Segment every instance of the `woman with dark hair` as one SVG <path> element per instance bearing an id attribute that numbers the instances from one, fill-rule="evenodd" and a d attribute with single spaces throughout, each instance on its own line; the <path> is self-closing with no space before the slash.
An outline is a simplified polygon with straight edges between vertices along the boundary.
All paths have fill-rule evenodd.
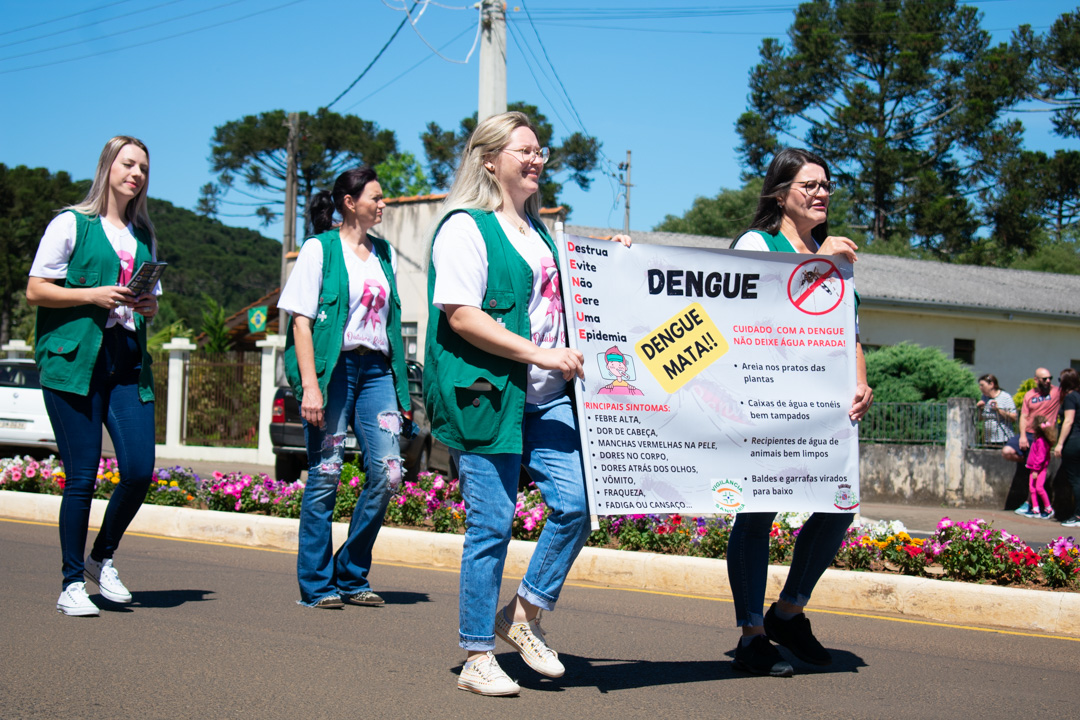
<path id="1" fill-rule="evenodd" d="M 830 655 L 814 636 L 803 611 L 818 580 L 837 554 L 853 514 L 814 512 L 803 525 L 796 540 L 788 576 L 778 601 L 763 615 L 768 565 L 769 536 L 776 513 L 738 513 L 731 533 L 727 561 L 737 620 L 743 634 L 735 651 L 734 668 L 757 674 L 789 677 L 794 671 L 769 640 L 784 646 L 803 661 L 819 665 L 831 664 Z M 850 239 L 828 235 L 827 215 L 833 185 L 826 162 L 814 153 L 788 147 L 776 154 L 767 171 L 756 215 L 748 231 L 737 240 L 733 249 L 830 255 L 839 254 L 854 262 L 856 246 Z M 873 393 L 866 381 L 866 369 L 856 321 L 856 393 L 848 413 L 851 421 L 861 420 L 872 402 Z"/>
<path id="2" fill-rule="evenodd" d="M 582 352 L 567 347 L 556 247 L 539 216 L 539 179 L 548 155 L 528 117 L 518 111 L 488 117 L 476 127 L 465 146 L 439 223 L 433 234 L 429 281 L 430 312 L 427 335 L 424 390 L 434 436 L 447 445 L 458 466 L 467 515 L 460 574 L 459 641 L 467 656 L 456 686 L 483 695 L 516 695 L 521 688 L 500 669 L 493 653 L 496 635 L 514 647 L 530 667 L 548 677 L 561 677 L 565 669 L 540 628 L 540 611 L 554 609 L 569 570 L 590 532 L 579 433 L 569 392 L 571 380 L 584 376 Z M 503 568 L 512 528 L 521 467 L 525 466 L 550 509 L 527 570 L 511 602 L 498 608 Z M 615 236 L 628 246 L 630 237 Z"/>
<path id="3" fill-rule="evenodd" d="M 1015 403 L 1010 395 L 1001 390 L 996 376 L 988 373 L 981 376 L 977 381 L 983 396 L 976 405 L 980 412 L 983 420 L 985 443 L 990 444 L 1002 445 L 1013 435 L 1012 426 L 1017 416 Z"/>
<path id="4" fill-rule="evenodd" d="M 1062 458 L 1062 468 L 1071 486 L 1074 500 L 1073 508 L 1062 525 L 1066 527 L 1080 527 L 1080 470 L 1080 431 L 1077 427 L 1076 418 L 1077 411 L 1080 407 L 1080 374 L 1071 367 L 1060 371 L 1059 384 L 1062 401 L 1062 414 L 1063 418 L 1058 439 L 1053 451 L 1054 455 Z"/>
<path id="5" fill-rule="evenodd" d="M 305 241 L 277 306 L 293 315 L 287 335 L 284 359 L 287 378 L 300 403 L 307 448 L 309 471 L 301 508 L 297 567 L 302 606 L 337 609 L 346 604 L 373 606 L 385 604 L 382 598 L 371 590 L 368 575 L 372 562 L 372 550 L 391 495 L 403 478 L 399 441 L 404 421 L 401 410 L 411 408 L 401 328 L 400 302 L 395 281 L 396 257 L 389 243 L 369 232 L 380 220 L 385 203 L 375 171 L 365 166 L 340 174 L 330 192 L 318 192 L 309 203 L 309 216 L 316 235 Z M 335 555 L 332 551 L 332 518 L 344 456 L 347 425 L 351 425 L 363 452 L 365 484 L 353 512 L 347 539 Z M 335 209 L 341 218 L 340 226 L 334 226 Z"/>
<path id="6" fill-rule="evenodd" d="M 143 262 L 155 259 L 156 243 L 146 204 L 150 160 L 146 146 L 135 137 L 117 136 L 108 141 L 101 153 L 92 185 L 83 203 L 63 209 L 47 226 L 31 268 L 26 294 L 29 305 L 38 307 L 35 351 L 45 404 L 56 438 L 66 478 L 59 519 L 64 587 L 56 606 L 60 613 L 75 616 L 99 615 L 99 610 L 86 592 L 84 578 L 97 584 L 103 598 L 121 604 L 133 600 L 113 564 L 113 557 L 124 532 L 140 508 L 152 478 L 155 457 L 154 388 L 146 339 L 146 322 L 157 313 L 160 287 L 136 297 L 126 285 Z M 121 480 L 110 496 L 102 524 L 89 555 L 83 558 L 102 442 L 103 423 L 113 441 Z"/>

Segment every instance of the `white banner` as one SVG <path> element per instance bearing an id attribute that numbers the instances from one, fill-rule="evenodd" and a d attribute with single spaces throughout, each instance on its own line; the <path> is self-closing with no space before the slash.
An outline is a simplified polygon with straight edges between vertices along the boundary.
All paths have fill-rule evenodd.
<path id="1" fill-rule="evenodd" d="M 558 240 L 569 344 L 585 354 L 585 380 L 574 383 L 588 489 L 593 514 L 679 513 L 714 514 L 747 511 L 852 511 L 858 507 L 858 432 L 847 415 L 855 390 L 855 311 L 851 264 L 839 257 L 702 249 L 634 244 L 630 249 L 609 241 L 561 235 Z"/>

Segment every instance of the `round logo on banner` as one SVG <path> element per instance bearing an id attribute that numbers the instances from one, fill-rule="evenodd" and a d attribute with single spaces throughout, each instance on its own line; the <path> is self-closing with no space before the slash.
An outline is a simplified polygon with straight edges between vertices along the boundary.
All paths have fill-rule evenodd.
<path id="1" fill-rule="evenodd" d="M 743 499 L 743 490 L 741 484 L 733 480 L 726 479 L 715 482 L 712 486 L 715 508 L 719 514 L 733 514 L 741 511 L 746 508 Z"/>
<path id="2" fill-rule="evenodd" d="M 834 506 L 839 509 L 845 511 L 852 510 L 859 506 L 859 500 L 857 494 L 849 484 L 840 484 L 834 498 Z"/>
<path id="3" fill-rule="evenodd" d="M 844 297 L 845 285 L 838 269 L 831 261 L 821 258 L 816 258 L 799 264 L 790 276 L 788 283 L 788 296 L 792 303 L 798 310 L 811 315 L 823 315 L 835 309 Z"/>

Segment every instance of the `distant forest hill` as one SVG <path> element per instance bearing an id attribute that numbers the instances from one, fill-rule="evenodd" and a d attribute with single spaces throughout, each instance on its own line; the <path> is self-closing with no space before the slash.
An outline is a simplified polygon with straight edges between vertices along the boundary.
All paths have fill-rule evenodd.
<path id="1" fill-rule="evenodd" d="M 161 299 L 161 310 L 153 325 L 159 327 L 180 320 L 196 331 L 200 330 L 206 295 L 218 302 L 227 314 L 231 314 L 278 287 L 280 279 L 281 243 L 251 230 L 229 226 L 163 200 L 149 198 L 149 212 L 157 233 L 159 258 L 170 265 L 162 279 L 164 293 Z"/>

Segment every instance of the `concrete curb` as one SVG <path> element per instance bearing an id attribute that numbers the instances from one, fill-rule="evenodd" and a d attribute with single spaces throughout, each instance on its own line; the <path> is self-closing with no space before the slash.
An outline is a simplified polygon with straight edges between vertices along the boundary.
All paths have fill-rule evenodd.
<path id="1" fill-rule="evenodd" d="M 852 572 L 828 569 L 814 593 L 814 606 L 854 611 L 890 612 L 917 619 L 949 623 L 971 624 L 1024 631 L 1080 636 L 1080 593 L 1037 591 L 885 574 Z M 730 597 L 725 562 L 718 560 L 585 547 L 568 579 L 602 585 L 657 590 L 667 592 Z M 298 521 L 257 515 L 144 505 L 130 527 L 130 531 L 179 538 L 296 551 Z M 384 527 L 380 532 L 374 551 L 378 561 L 458 569 L 464 536 Z M 0 490 L 0 515 L 7 518 L 56 523 L 61 497 Z M 510 543 L 505 572 L 519 576 L 525 573 L 534 543 L 515 540 Z M 767 597 L 777 597 L 787 574 L 787 567 L 770 566 Z M 90 526 L 99 527 L 107 501 L 93 500 Z M 335 543 L 343 542 L 347 533 L 347 524 L 335 523 Z"/>

